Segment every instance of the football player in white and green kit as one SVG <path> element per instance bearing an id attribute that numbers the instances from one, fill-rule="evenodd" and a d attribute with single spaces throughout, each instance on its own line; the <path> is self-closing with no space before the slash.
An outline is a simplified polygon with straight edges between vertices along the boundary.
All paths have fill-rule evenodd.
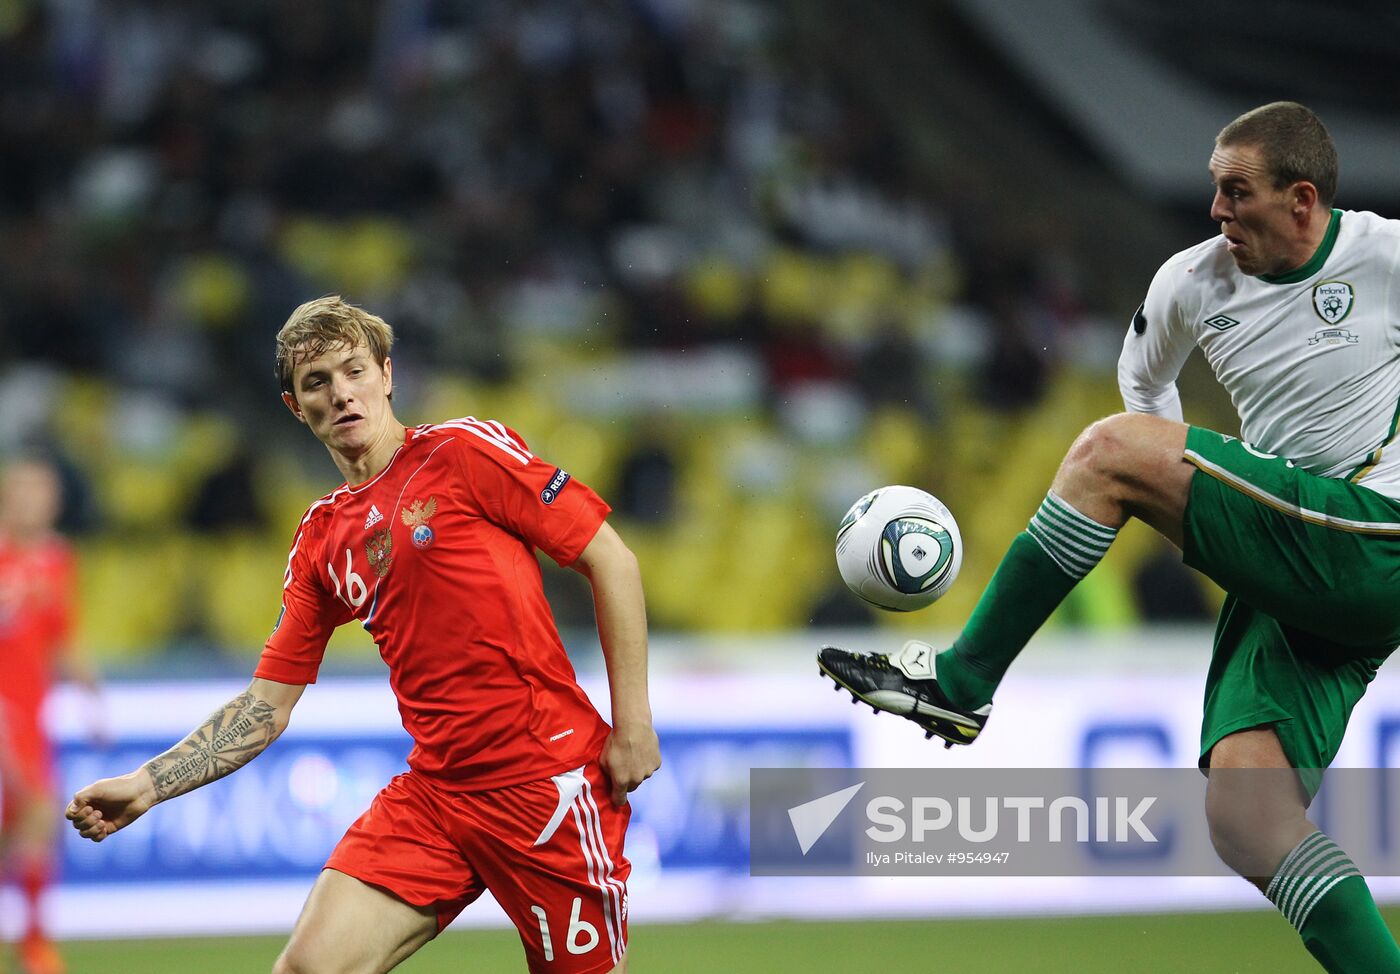
<path id="1" fill-rule="evenodd" d="M 1297 768 L 1278 776 L 1212 774 L 1207 788 L 1207 814 L 1215 847 L 1227 865 L 1259 886 L 1300 933 L 1308 949 L 1328 972 L 1400 972 L 1400 952 L 1352 860 L 1305 817 L 1308 805 L 1339 745 L 1351 710 L 1400 638 L 1400 385 L 1400 221 L 1332 207 L 1338 163 L 1329 135 L 1310 109 L 1281 101 L 1247 112 L 1220 132 L 1210 159 L 1218 235 L 1169 259 L 1159 270 L 1126 336 L 1118 374 L 1128 411 L 1089 426 L 1070 449 L 1043 504 L 1003 560 L 959 639 L 941 654 L 915 640 L 891 657 L 824 648 L 818 656 L 823 671 L 873 706 L 903 715 L 952 744 L 973 741 L 990 713 L 992 695 L 1012 660 L 1073 586 L 1097 564 L 1128 517 L 1138 517 L 1180 546 L 1186 560 L 1229 592 L 1219 620 L 1206 688 L 1200 759 L 1203 768 Z M 1243 440 L 1184 425 L 1174 382 L 1190 350 L 1198 345 L 1239 410 Z"/>

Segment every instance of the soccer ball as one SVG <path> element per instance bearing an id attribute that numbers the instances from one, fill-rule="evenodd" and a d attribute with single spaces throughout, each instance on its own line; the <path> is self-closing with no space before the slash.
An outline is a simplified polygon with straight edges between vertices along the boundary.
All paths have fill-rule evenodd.
<path id="1" fill-rule="evenodd" d="M 858 499 L 839 523 L 836 541 L 836 559 L 842 579 L 855 594 L 878 607 L 899 611 L 910 611 L 927 606 L 945 593 L 959 574 L 962 558 L 962 542 L 957 524 L 948 508 L 934 496 L 914 487 L 898 485 L 879 488 Z"/>

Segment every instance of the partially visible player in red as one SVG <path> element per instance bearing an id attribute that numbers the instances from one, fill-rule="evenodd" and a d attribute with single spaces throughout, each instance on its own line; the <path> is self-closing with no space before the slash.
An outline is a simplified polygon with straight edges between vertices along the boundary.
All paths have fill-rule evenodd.
<path id="1" fill-rule="evenodd" d="M 390 327 L 379 318 L 332 296 L 303 304 L 278 335 L 277 368 L 286 405 L 325 444 L 347 483 L 310 506 L 296 532 L 286 568 L 282 612 L 247 691 L 219 709 L 183 742 L 129 774 L 96 782 L 78 791 L 66 813 L 82 836 L 100 842 L 158 803 L 226 775 L 261 753 L 284 729 L 305 685 L 313 682 L 332 629 L 354 619 L 371 633 L 387 666 L 403 722 L 414 741 L 407 773 L 394 777 L 333 851 L 276 966 L 276 974 L 386 972 L 427 942 L 487 888 L 518 927 L 531 971 L 583 974 L 626 971 L 628 862 L 622 852 L 629 793 L 657 769 L 661 760 L 647 695 L 645 610 L 637 560 L 605 520 L 610 509 L 591 489 L 533 454 L 518 435 L 498 422 L 470 418 L 407 428 L 394 416 Z M 613 726 L 609 728 L 579 688 L 545 600 L 536 549 L 589 578 L 609 680 Z"/>
<path id="2" fill-rule="evenodd" d="M 74 586 L 74 564 L 69 545 L 54 531 L 61 507 L 61 487 L 55 468 L 41 459 L 12 460 L 0 474 L 0 881 L 16 882 L 25 904 L 26 920 L 19 953 L 25 974 L 61 974 L 64 965 L 42 926 L 41 902 L 53 871 L 55 833 L 58 820 L 54 812 L 55 786 L 51 748 L 42 720 L 45 700 L 59 670 L 95 689 L 94 675 L 70 639 Z"/>

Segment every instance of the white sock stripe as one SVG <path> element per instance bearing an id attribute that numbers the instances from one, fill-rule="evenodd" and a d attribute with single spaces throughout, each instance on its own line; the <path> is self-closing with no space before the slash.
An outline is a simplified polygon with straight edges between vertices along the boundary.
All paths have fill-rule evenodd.
<path id="1" fill-rule="evenodd" d="M 1281 911 L 1287 920 L 1297 929 L 1300 925 L 1295 921 L 1301 904 L 1310 900 L 1315 890 L 1328 881 L 1323 877 L 1307 876 L 1300 878 L 1294 887 L 1290 891 L 1287 897 L 1287 905 Z"/>
<path id="2" fill-rule="evenodd" d="M 1096 558 L 1101 558 L 1111 545 L 1113 538 L 1105 539 L 1098 536 L 1094 536 L 1078 531 L 1075 526 L 1051 517 L 1042 517 L 1037 513 L 1038 518 L 1044 527 L 1078 547 L 1086 551 L 1093 552 Z"/>
<path id="3" fill-rule="evenodd" d="M 1110 542 L 1116 537 L 1118 530 L 1100 523 L 1079 511 L 1052 491 L 1050 491 L 1042 503 L 1041 509 L 1049 511 L 1069 521 L 1085 533 Z"/>
<path id="4" fill-rule="evenodd" d="M 1280 887 L 1293 876 L 1292 868 L 1300 856 L 1306 854 L 1316 843 L 1328 841 L 1326 835 L 1320 831 L 1315 831 L 1298 843 L 1288 854 L 1280 864 L 1266 891 L 1266 897 L 1277 905 L 1276 892 L 1281 893 Z"/>
<path id="5" fill-rule="evenodd" d="M 1331 869 L 1327 872 L 1314 872 L 1304 877 L 1293 892 L 1284 914 L 1292 925 L 1302 927 L 1302 921 L 1295 921 L 1303 911 L 1303 904 L 1308 904 L 1308 910 L 1312 910 L 1312 905 L 1315 901 L 1317 887 L 1326 886 L 1339 876 L 1344 877 L 1348 869 L 1355 870 L 1354 866 L 1341 849 L 1337 849 L 1337 856 L 1330 856 L 1327 860 Z"/>
<path id="6" fill-rule="evenodd" d="M 575 800 L 571 807 L 584 854 L 589 882 L 600 891 L 604 920 L 605 931 L 608 936 L 612 960 L 615 966 L 620 959 L 620 955 L 615 929 L 613 925 L 609 892 L 601 880 L 601 864 L 596 860 L 590 830 L 585 821 L 582 792 Z"/>
<path id="7" fill-rule="evenodd" d="M 1061 534 L 1095 550 L 1107 550 L 1117 534 L 1106 534 L 1085 530 L 1082 523 L 1063 515 L 1048 507 L 1043 505 L 1033 518 Z"/>
<path id="8" fill-rule="evenodd" d="M 1290 915 L 1293 904 L 1302 889 L 1310 885 L 1310 880 L 1306 875 L 1295 872 L 1285 878 L 1279 890 L 1278 898 L 1275 903 L 1277 907 L 1286 917 Z"/>
<path id="9" fill-rule="evenodd" d="M 1300 902 L 1295 905 L 1291 922 L 1300 931 L 1314 908 L 1328 892 L 1343 880 L 1352 876 L 1361 876 L 1360 872 L 1348 860 L 1349 866 L 1337 874 L 1317 878 L 1309 895 L 1300 898 Z"/>
<path id="10" fill-rule="evenodd" d="M 594 835 L 604 869 L 603 881 L 612 892 L 615 909 L 615 924 L 621 953 L 626 951 L 626 938 L 623 926 L 623 905 L 626 893 L 625 883 L 613 877 L 614 866 L 602 826 L 602 815 L 590 788 L 585 790 L 582 795 L 586 808 L 591 814 L 594 825 Z"/>
<path id="11" fill-rule="evenodd" d="M 1306 890 L 1336 874 L 1340 870 L 1351 865 L 1351 861 L 1341 849 L 1329 840 L 1325 844 L 1320 845 L 1300 860 L 1294 869 L 1295 883 L 1283 898 L 1284 902 L 1280 907 L 1286 916 L 1296 912 L 1297 906 L 1306 896 Z"/>
<path id="12" fill-rule="evenodd" d="M 1043 520 L 1037 521 L 1033 519 L 1032 523 L 1037 525 L 1061 544 L 1066 547 L 1074 549 L 1093 559 L 1095 563 L 1102 558 L 1109 548 L 1109 543 L 1099 543 L 1092 539 L 1087 539 L 1068 530 L 1064 526 Z"/>
<path id="13" fill-rule="evenodd" d="M 1282 891 L 1278 907 L 1285 916 L 1291 916 L 1298 902 L 1318 877 L 1314 866 L 1329 854 L 1330 842 L 1317 844 L 1298 860 Z"/>
<path id="14" fill-rule="evenodd" d="M 1053 545 L 1033 523 L 1028 528 L 1028 532 L 1051 560 L 1068 576 L 1077 580 L 1083 578 L 1088 571 L 1075 565 L 1068 564 L 1063 556 L 1059 554 Z"/>
<path id="15" fill-rule="evenodd" d="M 1359 871 L 1353 868 L 1348 871 L 1330 878 L 1316 886 L 1313 893 L 1297 908 L 1295 918 L 1291 921 L 1296 930 L 1301 932 L 1315 906 L 1335 887 L 1351 875 L 1360 875 Z"/>
<path id="16" fill-rule="evenodd" d="M 1038 522 L 1028 526 L 1028 531 L 1039 532 L 1045 544 L 1054 548 L 1063 561 L 1073 565 L 1076 569 L 1075 573 L 1076 577 L 1083 577 L 1101 561 L 1103 556 L 1103 552 L 1086 552 L 1079 546 L 1065 541 L 1062 537 L 1058 537 Z"/>
<path id="17" fill-rule="evenodd" d="M 1054 522 L 1063 526 L 1087 542 L 1098 544 L 1106 547 L 1114 541 L 1118 533 L 1116 529 L 1106 527 L 1086 517 L 1067 505 L 1061 504 L 1056 505 L 1049 503 L 1048 499 L 1037 513 Z"/>
<path id="18" fill-rule="evenodd" d="M 1307 881 L 1291 875 L 1285 882 L 1280 891 L 1280 899 L 1274 904 L 1291 924 L 1291 902 L 1299 888 L 1307 885 Z"/>
<path id="19" fill-rule="evenodd" d="M 1314 864 L 1333 850 L 1339 850 L 1332 841 L 1323 834 L 1319 832 L 1321 839 L 1302 851 L 1288 871 L 1295 877 L 1301 877 L 1310 875 Z"/>

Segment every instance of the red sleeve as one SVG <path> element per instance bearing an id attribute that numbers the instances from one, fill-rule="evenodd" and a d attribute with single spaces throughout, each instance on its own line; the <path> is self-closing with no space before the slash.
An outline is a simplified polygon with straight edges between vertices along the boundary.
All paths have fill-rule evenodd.
<path id="1" fill-rule="evenodd" d="M 483 432 L 461 436 L 465 448 L 460 451 L 463 477 L 485 516 L 550 556 L 563 568 L 572 565 L 595 535 L 611 509 L 591 488 L 571 477 L 566 471 L 531 454 L 521 438 L 508 428 L 490 421 L 478 421 Z"/>
<path id="2" fill-rule="evenodd" d="M 315 569 L 311 551 L 316 547 L 304 524 L 293 545 L 284 582 L 282 606 L 277 622 L 266 643 L 254 676 L 286 684 L 306 684 L 315 682 L 327 642 L 333 630 L 351 618 L 349 608 L 326 592 Z"/>

